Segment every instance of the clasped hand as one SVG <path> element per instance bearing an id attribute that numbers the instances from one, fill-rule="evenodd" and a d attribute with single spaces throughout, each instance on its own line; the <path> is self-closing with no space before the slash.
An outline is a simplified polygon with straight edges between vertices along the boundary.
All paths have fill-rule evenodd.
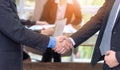
<path id="1" fill-rule="evenodd" d="M 73 48 L 73 45 L 69 38 L 65 36 L 59 36 L 57 37 L 56 38 L 56 44 L 55 48 L 53 48 L 54 51 L 60 54 L 63 54 L 69 51 Z"/>
<path id="2" fill-rule="evenodd" d="M 104 59 L 106 64 L 111 68 L 115 67 L 119 65 L 119 61 L 118 63 L 115 53 L 116 55 L 116 52 L 112 50 L 110 50 L 106 52 L 105 57 Z"/>

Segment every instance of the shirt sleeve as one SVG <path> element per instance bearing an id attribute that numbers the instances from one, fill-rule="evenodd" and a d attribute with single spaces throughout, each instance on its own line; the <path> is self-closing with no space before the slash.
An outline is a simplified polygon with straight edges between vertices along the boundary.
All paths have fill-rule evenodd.
<path id="1" fill-rule="evenodd" d="M 50 37 L 50 42 L 49 40 L 48 48 L 55 48 L 56 43 L 56 39 L 54 37 Z"/>
<path id="2" fill-rule="evenodd" d="M 70 39 L 74 47 L 75 44 L 75 41 L 70 37 L 69 39 Z"/>

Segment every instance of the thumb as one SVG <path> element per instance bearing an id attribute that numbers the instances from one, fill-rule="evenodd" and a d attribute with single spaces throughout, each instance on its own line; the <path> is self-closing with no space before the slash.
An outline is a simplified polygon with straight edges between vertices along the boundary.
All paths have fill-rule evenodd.
<path id="1" fill-rule="evenodd" d="M 110 51 L 108 51 L 105 53 L 105 57 L 106 56 L 110 55 Z"/>

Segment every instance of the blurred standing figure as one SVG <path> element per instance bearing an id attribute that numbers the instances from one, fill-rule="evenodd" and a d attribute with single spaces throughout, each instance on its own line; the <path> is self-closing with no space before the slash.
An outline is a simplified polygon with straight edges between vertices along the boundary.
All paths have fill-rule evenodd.
<path id="1" fill-rule="evenodd" d="M 76 0 L 48 0 L 44 7 L 43 12 L 41 16 L 40 21 L 45 21 L 49 23 L 47 24 L 53 24 L 57 21 L 62 19 L 67 18 L 67 25 L 71 25 L 72 27 L 76 29 L 80 28 L 80 24 L 82 20 L 82 12 L 81 14 L 80 6 Z M 54 58 L 54 62 L 61 62 L 61 55 L 57 53 L 56 53 L 49 48 L 48 48 L 44 54 L 43 55 L 42 62 L 51 62 L 52 60 L 52 58 Z M 74 19 L 73 17 L 74 15 Z"/>

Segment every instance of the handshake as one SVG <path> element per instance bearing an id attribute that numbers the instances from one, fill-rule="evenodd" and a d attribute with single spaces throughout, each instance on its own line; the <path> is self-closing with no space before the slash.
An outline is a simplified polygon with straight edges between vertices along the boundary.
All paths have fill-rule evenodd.
<path id="1" fill-rule="evenodd" d="M 54 38 L 56 38 L 56 43 L 55 48 L 53 48 L 54 51 L 60 54 L 63 54 L 71 50 L 72 48 L 73 50 L 73 44 L 69 38 L 65 36 L 59 36 Z"/>

